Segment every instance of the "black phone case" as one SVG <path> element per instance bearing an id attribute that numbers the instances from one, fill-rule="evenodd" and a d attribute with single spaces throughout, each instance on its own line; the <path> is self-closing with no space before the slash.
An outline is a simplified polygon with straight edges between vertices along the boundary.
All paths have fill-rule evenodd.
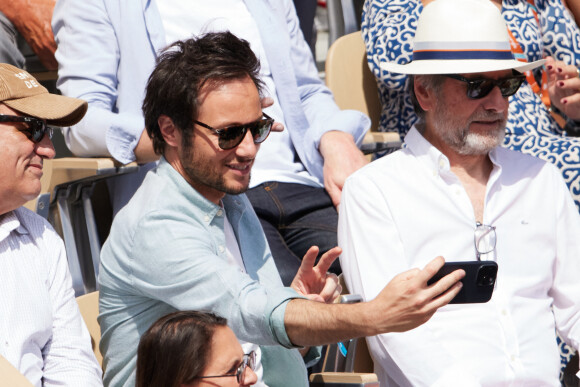
<path id="1" fill-rule="evenodd" d="M 466 273 L 465 277 L 461 280 L 463 286 L 459 293 L 452 299 L 451 304 L 474 303 L 483 303 L 487 302 L 491 299 L 497 276 L 498 264 L 493 261 L 466 261 L 462 262 L 448 262 L 428 281 L 428 285 L 434 283 L 446 275 L 458 269 L 463 269 Z"/>

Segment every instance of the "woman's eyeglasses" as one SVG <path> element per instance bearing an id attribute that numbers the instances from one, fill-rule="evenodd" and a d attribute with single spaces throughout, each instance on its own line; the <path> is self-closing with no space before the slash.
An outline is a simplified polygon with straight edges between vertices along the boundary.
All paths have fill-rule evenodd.
<path id="1" fill-rule="evenodd" d="M 236 147 L 242 142 L 248 130 L 251 131 L 254 143 L 257 144 L 263 142 L 268 136 L 271 130 L 274 120 L 266 114 L 262 113 L 265 118 L 243 125 L 236 125 L 218 129 L 212 127 L 199 121 L 195 120 L 193 122 L 198 125 L 211 130 L 218 135 L 218 144 L 221 149 L 228 150 Z"/>
<path id="2" fill-rule="evenodd" d="M 4 115 L 0 114 L 0 122 L 22 122 L 27 124 L 29 126 L 26 128 L 18 128 L 16 129 L 26 134 L 29 139 L 36 143 L 40 142 L 44 137 L 47 132 L 49 137 L 52 140 L 53 131 L 52 127 L 47 126 L 46 121 L 33 117 L 26 116 Z"/>
<path id="3" fill-rule="evenodd" d="M 472 79 L 468 79 L 462 76 L 453 74 L 444 74 L 443 76 L 467 83 L 467 97 L 471 99 L 479 99 L 485 97 L 492 91 L 494 87 L 498 86 L 503 97 L 508 97 L 515 94 L 525 79 L 525 75 L 517 75 L 512 77 L 495 80 L 486 78 Z"/>
<path id="4" fill-rule="evenodd" d="M 252 351 L 248 354 L 245 354 L 242 361 L 238 367 L 235 373 L 222 375 L 212 376 L 199 376 L 196 378 L 209 378 L 230 377 L 235 376 L 239 385 L 243 382 L 245 378 L 245 374 L 248 367 L 254 371 L 256 363 L 256 355 L 254 351 Z"/>

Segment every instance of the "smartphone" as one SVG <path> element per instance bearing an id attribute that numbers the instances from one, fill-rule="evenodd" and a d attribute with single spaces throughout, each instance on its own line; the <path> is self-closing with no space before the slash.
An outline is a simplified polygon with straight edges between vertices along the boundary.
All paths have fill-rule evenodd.
<path id="1" fill-rule="evenodd" d="M 452 272 L 458 269 L 463 269 L 467 275 L 461 280 L 463 286 L 459 293 L 450 301 L 451 304 L 472 303 L 483 303 L 488 302 L 491 298 L 496 281 L 498 266 L 496 262 L 492 261 L 466 261 L 462 262 L 446 262 L 442 268 L 428 281 L 429 285 L 436 282 L 443 277 Z"/>

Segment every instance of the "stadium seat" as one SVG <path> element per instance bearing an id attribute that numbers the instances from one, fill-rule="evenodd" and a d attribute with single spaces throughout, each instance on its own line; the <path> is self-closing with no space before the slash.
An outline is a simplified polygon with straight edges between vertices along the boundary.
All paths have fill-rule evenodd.
<path id="1" fill-rule="evenodd" d="M 20 373 L 7 359 L 0 355 L 0 387 L 33 387 L 33 384 L 28 381 L 25 376 Z"/>
<path id="2" fill-rule="evenodd" d="M 81 314 L 90 334 L 92 347 L 98 362 L 102 366 L 102 361 L 103 359 L 99 349 L 99 345 L 101 334 L 100 327 L 97 320 L 99 312 L 99 291 L 94 291 L 96 292 L 89 293 L 76 298 Z"/>
<path id="3" fill-rule="evenodd" d="M 374 373 L 374 366 L 366 342 L 365 338 L 356 338 L 342 342 L 330 344 L 326 346 L 325 356 L 323 361 L 322 372 L 310 375 L 310 387 L 377 387 L 380 385 L 377 377 Z M 354 303 L 362 301 L 361 296 L 348 294 L 347 288 L 342 275 L 340 275 L 339 280 L 343 290 L 343 294 L 334 302 L 341 303 Z"/>
<path id="4" fill-rule="evenodd" d="M 389 152 L 401 148 L 400 134 L 391 132 L 377 132 L 380 118 L 381 108 L 376 80 L 369 68 L 366 57 L 366 51 L 360 30 L 336 39 L 329 49 L 326 61 L 326 84 L 333 93 L 337 105 L 342 109 L 349 109 L 361 111 L 371 118 L 371 127 L 360 149 L 366 154 L 370 154 L 381 151 Z"/>
<path id="5" fill-rule="evenodd" d="M 127 173 L 136 172 L 140 167 L 135 163 L 122 165 L 110 158 L 89 158 L 68 157 L 50 160 L 44 160 L 43 173 L 41 180 L 41 193 L 37 199 L 27 203 L 26 207 L 36 212 L 47 219 L 64 240 L 76 297 L 97 290 L 97 284 L 96 280 L 99 270 L 101 239 L 97 222 L 98 218 L 107 215 L 112 219 L 112 210 L 99 211 L 98 216 L 94 213 L 93 208 L 96 203 L 109 204 L 108 195 L 94 194 L 96 187 L 107 179 Z"/>

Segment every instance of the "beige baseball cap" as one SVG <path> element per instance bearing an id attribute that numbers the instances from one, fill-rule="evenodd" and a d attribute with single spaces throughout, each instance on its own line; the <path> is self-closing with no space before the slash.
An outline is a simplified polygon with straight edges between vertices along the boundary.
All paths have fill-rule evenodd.
<path id="1" fill-rule="evenodd" d="M 34 77 L 24 70 L 18 68 L 9 64 L 0 63 L 0 102 L 23 114 L 46 120 L 49 125 L 58 126 L 70 126 L 76 124 L 82 119 L 87 110 L 88 106 L 87 102 L 79 99 L 49 93 L 47 89 L 40 84 Z"/>

